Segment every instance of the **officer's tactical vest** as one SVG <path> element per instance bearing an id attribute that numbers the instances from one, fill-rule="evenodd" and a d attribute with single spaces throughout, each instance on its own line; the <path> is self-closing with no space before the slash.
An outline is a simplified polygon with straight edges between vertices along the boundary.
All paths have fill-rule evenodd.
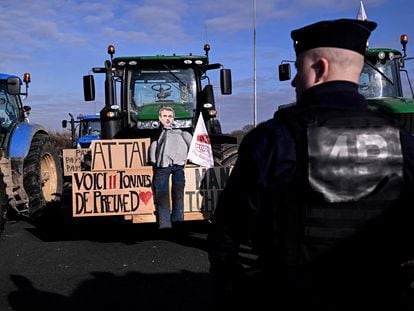
<path id="1" fill-rule="evenodd" d="M 284 122 L 295 139 L 297 156 L 295 183 L 277 194 L 275 216 L 278 254 L 283 254 L 281 260 L 288 266 L 300 266 L 322 258 L 343 242 L 352 239 L 369 226 L 375 224 L 399 198 L 403 177 L 402 171 L 403 161 L 401 149 L 399 128 L 390 119 L 371 111 L 331 110 L 316 107 L 310 108 L 290 107 L 276 112 L 276 122 Z"/>

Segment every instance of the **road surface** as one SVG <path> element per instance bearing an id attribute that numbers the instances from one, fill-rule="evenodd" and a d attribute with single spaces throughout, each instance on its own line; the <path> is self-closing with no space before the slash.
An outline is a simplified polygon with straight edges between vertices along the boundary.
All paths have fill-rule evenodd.
<path id="1" fill-rule="evenodd" d="M 0 310 L 52 310 L 56 311 L 67 310 L 194 310 L 201 311 L 211 308 L 211 286 L 208 271 L 208 259 L 206 251 L 207 223 L 186 223 L 185 233 L 172 235 L 161 235 L 153 224 L 131 225 L 98 225 L 88 226 L 82 225 L 62 226 L 59 231 L 52 235 L 46 235 L 27 222 L 19 220 L 6 224 L 6 229 L 0 239 Z"/>

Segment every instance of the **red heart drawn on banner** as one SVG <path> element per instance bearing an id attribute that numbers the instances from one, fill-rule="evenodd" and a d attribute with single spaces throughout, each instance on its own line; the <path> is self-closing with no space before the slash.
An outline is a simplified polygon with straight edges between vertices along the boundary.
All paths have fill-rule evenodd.
<path id="1" fill-rule="evenodd" d="M 147 204 L 151 198 L 152 196 L 152 192 L 150 191 L 141 191 L 140 193 L 139 191 L 139 196 L 142 201 L 143 201 L 146 206 Z"/>

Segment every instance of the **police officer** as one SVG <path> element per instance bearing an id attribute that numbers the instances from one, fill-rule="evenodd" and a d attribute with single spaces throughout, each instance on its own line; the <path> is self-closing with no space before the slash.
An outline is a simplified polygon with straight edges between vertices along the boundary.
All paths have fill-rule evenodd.
<path id="1" fill-rule="evenodd" d="M 291 32 L 295 50 L 297 72 L 291 84 L 296 90 L 297 102 L 295 106 L 278 110 L 273 118 L 261 124 L 247 134 L 240 146 L 238 160 L 218 203 L 209 235 L 209 256 L 216 303 L 264 305 L 280 305 L 292 308 L 316 307 L 320 310 L 345 310 L 365 308 L 371 310 L 377 307 L 397 308 L 401 301 L 401 264 L 413 258 L 413 214 L 405 200 L 406 189 L 412 189 L 414 168 L 414 142 L 412 137 L 398 126 L 395 120 L 369 110 L 365 98 L 358 93 L 358 79 L 363 66 L 368 37 L 377 26 L 375 22 L 345 19 L 318 22 Z M 240 246 L 249 244 L 258 257 L 254 265 L 248 265 L 247 273 Z"/>

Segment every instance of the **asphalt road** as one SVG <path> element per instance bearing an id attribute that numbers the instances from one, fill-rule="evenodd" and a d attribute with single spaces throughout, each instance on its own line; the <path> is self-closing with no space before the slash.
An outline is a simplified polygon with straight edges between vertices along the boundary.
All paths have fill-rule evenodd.
<path id="1" fill-rule="evenodd" d="M 51 234 L 46 234 L 25 221 L 7 222 L 5 231 L 0 238 L 0 310 L 55 310 L 101 310 L 209 310 L 211 306 L 211 281 L 208 272 L 208 259 L 206 251 L 206 241 L 207 223 L 188 223 L 181 234 L 160 234 L 154 224 L 126 225 L 75 225 L 59 227 L 59 230 Z"/>

